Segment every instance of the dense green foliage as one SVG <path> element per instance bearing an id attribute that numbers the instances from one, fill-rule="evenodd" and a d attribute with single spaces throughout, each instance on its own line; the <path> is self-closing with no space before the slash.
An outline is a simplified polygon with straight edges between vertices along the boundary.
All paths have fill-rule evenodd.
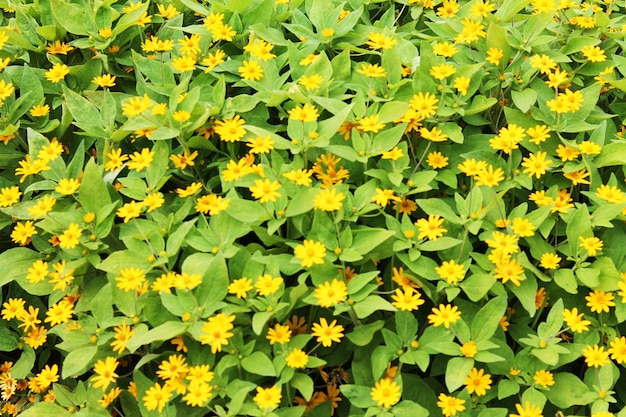
<path id="1" fill-rule="evenodd" d="M 318 0 L 0 1 L 4 9 L 0 34 L 0 224 L 1 234 L 0 399 L 4 415 L 39 416 L 405 416 L 539 417 L 544 415 L 625 416 L 626 390 L 626 226 L 624 119 L 626 7 L 619 1 L 537 0 L 458 0 L 345 1 Z"/>

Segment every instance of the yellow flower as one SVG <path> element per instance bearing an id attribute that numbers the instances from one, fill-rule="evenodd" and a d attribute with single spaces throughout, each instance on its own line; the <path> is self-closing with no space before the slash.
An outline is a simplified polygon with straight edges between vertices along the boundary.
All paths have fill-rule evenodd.
<path id="1" fill-rule="evenodd" d="M 101 388 L 105 391 L 110 383 L 111 385 L 119 375 L 114 372 L 119 364 L 119 362 L 113 357 L 106 357 L 104 361 L 99 359 L 94 365 L 93 371 L 96 375 L 93 376 L 91 380 L 95 388 Z"/>
<path id="2" fill-rule="evenodd" d="M 152 100 L 145 94 L 141 97 L 134 97 L 130 99 L 124 104 L 122 106 L 122 114 L 128 117 L 133 117 L 138 116 L 148 109 L 152 106 Z"/>
<path id="3" fill-rule="evenodd" d="M 215 42 L 222 40 L 226 41 L 231 42 L 236 33 L 230 26 L 221 22 L 217 22 L 210 28 L 212 37 Z"/>
<path id="4" fill-rule="evenodd" d="M 389 409 L 399 401 L 401 397 L 401 390 L 394 380 L 389 378 L 384 378 L 376 382 L 370 393 L 372 400 L 376 402 L 377 405 L 386 409 Z"/>
<path id="5" fill-rule="evenodd" d="M 312 330 L 311 335 L 318 338 L 316 341 L 320 343 L 325 347 L 330 347 L 333 342 L 340 343 L 341 339 L 343 336 L 344 327 L 337 324 L 337 320 L 334 320 L 329 324 L 325 318 L 321 316 L 319 323 L 314 323 L 311 330 Z"/>
<path id="6" fill-rule="evenodd" d="M 579 152 L 585 155 L 590 155 L 599 154 L 601 151 L 601 146 L 593 142 L 589 141 L 582 141 L 578 146 Z"/>
<path id="7" fill-rule="evenodd" d="M 540 266 L 545 269 L 557 269 L 562 258 L 557 255 L 558 254 L 550 253 L 545 253 L 541 255 L 540 262 Z"/>
<path id="8" fill-rule="evenodd" d="M 443 415 L 447 417 L 451 416 L 455 416 L 459 412 L 463 412 L 465 409 L 465 400 L 460 399 L 453 396 L 449 396 L 441 392 L 438 398 L 437 406 L 441 408 Z"/>
<path id="9" fill-rule="evenodd" d="M 490 374 L 485 374 L 483 369 L 472 368 L 472 369 L 467 376 L 464 382 L 469 394 L 475 393 L 477 396 L 481 396 L 486 395 L 486 391 L 491 388 L 492 378 L 491 380 Z"/>
<path id="10" fill-rule="evenodd" d="M 298 185 L 306 186 L 310 186 L 312 182 L 311 176 L 313 172 L 310 170 L 296 169 L 298 170 L 293 170 L 282 174 L 289 180 L 294 182 Z"/>
<path id="11" fill-rule="evenodd" d="M 434 169 L 439 169 L 448 166 L 448 157 L 444 156 L 441 152 L 431 152 L 427 155 L 427 159 L 426 161 L 429 166 Z"/>
<path id="12" fill-rule="evenodd" d="M 487 56 L 485 59 L 486 61 L 495 65 L 499 65 L 500 59 L 502 59 L 503 55 L 503 50 L 499 48 L 490 48 L 487 52 Z"/>
<path id="13" fill-rule="evenodd" d="M 34 117 L 42 117 L 48 115 L 48 114 L 50 110 L 50 106 L 46 104 L 44 105 L 36 105 L 32 107 L 29 111 L 30 115 Z"/>
<path id="14" fill-rule="evenodd" d="M 428 315 L 428 322 L 434 326 L 438 327 L 442 325 L 446 328 L 450 328 L 450 325 L 455 323 L 461 318 L 461 313 L 456 306 L 440 304 L 438 308 L 433 306 L 432 310 L 432 314 Z"/>
<path id="15" fill-rule="evenodd" d="M 598 238 L 594 236 L 586 238 L 581 236 L 579 238 L 579 247 L 580 247 L 586 250 L 589 256 L 596 256 L 597 252 L 602 250 L 603 246 L 603 242 Z"/>
<path id="16" fill-rule="evenodd" d="M 184 188 L 177 188 L 176 191 L 177 195 L 181 198 L 185 198 L 191 196 L 195 194 L 201 190 L 203 186 L 201 182 L 195 182 Z"/>
<path id="17" fill-rule="evenodd" d="M 222 50 L 218 49 L 213 53 L 209 53 L 206 58 L 201 61 L 201 65 L 205 66 L 205 73 L 209 72 L 219 65 L 224 62 L 225 54 Z"/>
<path id="18" fill-rule="evenodd" d="M 451 57 L 455 55 L 458 51 L 458 50 L 455 45 L 449 42 L 438 42 L 434 45 L 433 46 L 433 50 L 435 54 L 440 56 L 447 57 Z"/>
<path id="19" fill-rule="evenodd" d="M 312 122 L 316 121 L 319 116 L 318 109 L 314 106 L 309 104 L 305 104 L 302 106 L 299 105 L 288 111 L 289 117 L 290 119 L 297 120 L 305 122 Z"/>
<path id="20" fill-rule="evenodd" d="M 260 80 L 263 76 L 264 71 L 263 70 L 259 63 L 253 60 L 243 60 L 242 66 L 238 67 L 238 71 L 242 78 L 246 80 L 253 81 Z"/>
<path id="21" fill-rule="evenodd" d="M 323 78 L 318 74 L 314 74 L 310 76 L 304 76 L 304 75 L 298 80 L 298 84 L 299 84 L 305 87 L 307 91 L 309 91 L 317 89 L 323 81 Z"/>
<path id="22" fill-rule="evenodd" d="M 161 4 L 157 4 L 158 11 L 160 12 L 156 14 L 156 15 L 165 19 L 170 19 L 176 16 L 181 13 L 171 4 L 169 4 L 166 6 Z"/>
<path id="23" fill-rule="evenodd" d="M 286 363 L 289 367 L 297 369 L 304 368 L 308 365 L 309 357 L 302 349 L 294 348 L 286 357 Z"/>
<path id="24" fill-rule="evenodd" d="M 91 82 L 102 88 L 109 87 L 114 87 L 115 85 L 116 76 L 111 75 L 111 74 L 106 73 L 99 76 L 94 77 Z"/>
<path id="25" fill-rule="evenodd" d="M 603 62 L 606 60 L 606 56 L 603 50 L 597 46 L 588 45 L 583 48 L 581 52 L 586 59 L 591 62 Z"/>
<path id="26" fill-rule="evenodd" d="M 462 264 L 458 264 L 453 260 L 448 261 L 444 261 L 440 266 L 435 267 L 435 271 L 441 278 L 446 280 L 450 285 L 456 285 L 465 277 L 466 271 Z"/>
<path id="27" fill-rule="evenodd" d="M 103 38 L 107 39 L 111 37 L 113 33 L 112 29 L 109 27 L 105 28 L 103 28 L 98 31 L 98 34 Z"/>
<path id="28" fill-rule="evenodd" d="M 288 326 L 279 324 L 275 324 L 277 325 L 273 328 L 269 328 L 268 333 L 266 337 L 269 341 L 271 345 L 274 345 L 275 343 L 282 344 L 288 343 L 291 339 L 292 331 Z"/>
<path id="29" fill-rule="evenodd" d="M 181 111 L 174 112 L 173 115 L 174 120 L 180 123 L 184 123 L 186 121 L 190 119 L 191 115 L 188 111 L 183 110 L 179 110 Z"/>
<path id="30" fill-rule="evenodd" d="M 503 284 L 510 281 L 516 286 L 521 286 L 521 281 L 525 280 L 524 273 L 524 269 L 522 265 L 516 260 L 512 258 L 506 258 L 497 263 L 494 275 L 495 279 L 501 279 Z"/>
<path id="31" fill-rule="evenodd" d="M 143 206 L 143 202 L 138 202 L 134 200 L 125 204 L 117 210 L 116 215 L 124 219 L 124 223 L 128 223 L 129 220 L 140 216 L 142 211 Z"/>
<path id="32" fill-rule="evenodd" d="M 3 187 L 0 191 L 0 207 L 9 207 L 19 202 L 19 199 L 22 194 L 18 186 L 12 186 L 10 187 Z"/>
<path id="33" fill-rule="evenodd" d="M 142 269 L 134 267 L 129 267 L 120 269 L 119 276 L 115 278 L 116 282 L 117 282 L 116 286 L 120 289 L 126 292 L 133 291 L 138 291 L 142 288 L 144 283 L 146 280 L 145 271 Z"/>
<path id="34" fill-rule="evenodd" d="M 376 114 L 371 116 L 365 117 L 359 119 L 359 129 L 364 132 L 371 132 L 376 133 L 385 127 L 385 123 L 378 122 L 380 115 Z"/>
<path id="35" fill-rule="evenodd" d="M 387 160 L 391 160 L 395 161 L 403 157 L 404 155 L 403 151 L 398 147 L 396 145 L 392 150 L 388 151 L 383 151 L 381 157 L 381 159 Z"/>
<path id="36" fill-rule="evenodd" d="M 324 283 L 317 286 L 314 292 L 314 296 L 317 300 L 318 305 L 326 308 L 334 306 L 345 301 L 348 296 L 346 282 L 334 278 L 331 282 L 325 281 Z"/>
<path id="37" fill-rule="evenodd" d="M 380 49 L 387 50 L 391 49 L 395 46 L 397 42 L 394 38 L 390 37 L 378 32 L 370 32 L 368 35 L 368 40 L 365 44 L 371 49 L 376 50 Z"/>
<path id="38" fill-rule="evenodd" d="M 254 287 L 261 296 L 268 296 L 278 291 L 283 283 L 282 277 L 273 277 L 269 274 L 265 274 L 258 277 Z"/>
<path id="39" fill-rule="evenodd" d="M 443 18 L 450 18 L 455 16 L 458 11 L 460 7 L 456 0 L 444 0 L 441 6 L 437 8 L 437 15 Z"/>
<path id="40" fill-rule="evenodd" d="M 399 197 L 395 196 L 392 189 L 384 189 L 376 188 L 376 195 L 372 198 L 372 202 L 383 207 L 387 205 L 389 201 L 393 201 L 398 202 L 401 200 Z"/>
<path id="41" fill-rule="evenodd" d="M 106 171 L 114 171 L 123 167 L 123 163 L 128 159 L 128 156 L 122 154 L 122 148 L 118 148 L 112 150 L 106 154 L 106 161 L 104 167 Z"/>
<path id="42" fill-rule="evenodd" d="M 136 151 L 130 156 L 130 160 L 127 165 L 129 169 L 134 170 L 138 172 L 150 166 L 153 160 L 155 153 L 148 148 L 143 148 L 141 152 Z"/>
<path id="43" fill-rule="evenodd" d="M 171 61 L 172 67 L 181 72 L 187 72 L 192 71 L 196 69 L 196 55 L 185 55 L 176 58 Z"/>
<path id="44" fill-rule="evenodd" d="M 59 54 L 63 55 L 67 55 L 69 51 L 70 52 L 75 49 L 74 47 L 59 40 L 57 40 L 53 43 L 51 43 L 46 46 L 46 51 L 50 54 L 55 55 Z"/>
<path id="45" fill-rule="evenodd" d="M 430 73 L 435 79 L 442 80 L 456 73 L 456 68 L 449 64 L 445 63 L 443 64 L 431 67 Z"/>
<path id="46" fill-rule="evenodd" d="M 397 288 L 394 293 L 391 297 L 393 301 L 392 304 L 395 308 L 405 311 L 410 311 L 417 310 L 420 306 L 426 302 L 421 298 L 421 294 L 410 286 L 405 286 L 402 288 Z"/>
<path id="47" fill-rule="evenodd" d="M 549 74 L 556 66 L 556 62 L 551 58 L 545 54 L 539 55 L 535 54 L 529 61 L 532 68 L 538 69 L 543 74 Z"/>
<path id="48" fill-rule="evenodd" d="M 229 344 L 229 339 L 234 335 L 231 331 L 234 327 L 232 323 L 235 319 L 235 315 L 227 315 L 221 313 L 209 318 L 206 323 L 202 326 L 202 333 L 200 337 L 201 344 L 211 344 L 211 352 L 214 354 L 222 351 L 222 346 Z"/>
<path id="49" fill-rule="evenodd" d="M 7 98 L 13 93 L 15 89 L 13 85 L 10 83 L 5 82 L 4 80 L 0 80 L 0 104 L 1 106 L 3 100 Z"/>
<path id="50" fill-rule="evenodd" d="M 216 215 L 226 210 L 229 206 L 230 200 L 221 196 L 218 196 L 214 194 L 208 194 L 210 195 L 205 195 L 197 199 L 197 202 L 195 208 L 197 212 L 202 212 L 203 214 Z"/>
<path id="51" fill-rule="evenodd" d="M 429 215 L 427 219 L 418 219 L 415 224 L 416 224 L 419 230 L 418 239 L 428 238 L 428 240 L 435 240 L 443 235 L 448 230 L 442 227 L 444 219 L 442 217 L 434 215 Z"/>
<path id="52" fill-rule="evenodd" d="M 37 234 L 37 230 L 35 229 L 33 221 L 30 220 L 23 223 L 21 222 L 17 222 L 10 236 L 13 241 L 14 242 L 22 246 L 26 246 L 30 242 L 30 238 L 34 235 Z"/>
<path id="53" fill-rule="evenodd" d="M 377 64 L 361 63 L 361 67 L 356 70 L 356 72 L 370 78 L 382 78 L 386 76 L 386 72 L 383 67 Z"/>
<path id="54" fill-rule="evenodd" d="M 604 312 L 608 313 L 610 311 L 610 307 L 615 307 L 614 297 L 611 292 L 607 292 L 600 290 L 595 290 L 591 292 L 584 298 L 588 301 L 586 305 L 590 308 L 592 312 L 600 313 Z"/>
<path id="55" fill-rule="evenodd" d="M 274 45 L 265 41 L 261 39 L 257 39 L 244 47 L 244 50 L 249 52 L 254 57 L 266 61 L 276 57 L 276 55 L 270 52 L 274 47 Z"/>
<path id="56" fill-rule="evenodd" d="M 60 64 L 56 63 L 58 64 L 54 64 L 52 68 L 45 72 L 45 78 L 51 82 L 56 83 L 64 79 L 67 74 L 69 74 L 70 70 L 68 66 L 64 64 Z"/>
<path id="57" fill-rule="evenodd" d="M 267 410 L 276 408 L 280 403 L 282 396 L 280 387 L 275 385 L 269 388 L 264 388 L 260 386 L 256 386 L 257 393 L 253 399 L 260 409 Z"/>
<path id="58" fill-rule="evenodd" d="M 76 247 L 79 243 L 79 239 L 82 235 L 82 229 L 78 225 L 74 223 L 70 223 L 69 227 L 62 234 L 58 236 L 59 246 L 64 249 L 72 249 Z"/>
<path id="59" fill-rule="evenodd" d="M 549 371 L 543 370 L 539 370 L 534 374 L 533 379 L 534 383 L 542 387 L 543 388 L 547 388 L 555 384 L 554 377 L 553 379 L 553 374 Z"/>
<path id="60" fill-rule="evenodd" d="M 239 117 L 239 115 L 235 115 L 233 118 L 216 121 L 215 126 L 215 132 L 220 136 L 221 140 L 228 142 L 233 142 L 238 141 L 245 136 L 246 132 L 245 128 L 242 126 L 245 124 L 245 120 Z"/>
<path id="61" fill-rule="evenodd" d="M 323 37 L 331 37 L 333 36 L 335 31 L 334 30 L 333 28 L 324 28 L 321 33 Z"/>
<path id="62" fill-rule="evenodd" d="M 459 76 L 454 79 L 454 84 L 453 82 L 454 87 L 458 90 L 461 95 L 463 96 L 467 95 L 468 90 L 470 86 L 471 80 L 469 77 L 463 76 Z"/>
<path id="63" fill-rule="evenodd" d="M 494 171 L 494 166 L 489 165 L 484 169 L 480 170 L 475 177 L 477 186 L 483 185 L 491 188 L 497 186 L 504 178 L 504 171 L 500 168 L 496 168 Z"/>
<path id="64" fill-rule="evenodd" d="M 135 333 L 132 327 L 126 324 L 122 324 L 113 328 L 115 333 L 114 339 L 110 344 L 114 352 L 120 354 L 126 349 L 126 344 Z"/>
<path id="65" fill-rule="evenodd" d="M 43 321 L 46 323 L 50 323 L 50 326 L 55 326 L 62 323 L 69 321 L 74 312 L 73 304 L 66 300 L 65 298 L 60 301 L 50 306 L 46 313 L 47 318 Z"/>
<path id="66" fill-rule="evenodd" d="M 247 298 L 247 292 L 253 289 L 252 280 L 244 277 L 245 278 L 236 279 L 231 283 L 229 284 L 228 289 L 228 294 L 233 294 L 237 296 L 237 298 Z"/>
<path id="67" fill-rule="evenodd" d="M 151 411 L 156 410 L 161 413 L 171 397 L 172 393 L 171 389 L 165 384 L 161 387 L 160 383 L 155 383 L 155 385 L 150 387 L 146 392 L 145 396 L 142 399 L 143 403 L 147 410 Z"/>
<path id="68" fill-rule="evenodd" d="M 533 404 L 528 401 L 526 401 L 524 405 L 518 404 L 515 405 L 518 414 L 509 414 L 509 417 L 543 417 L 541 408 Z"/>
<path id="69" fill-rule="evenodd" d="M 64 178 L 59 181 L 55 191 L 64 195 L 71 195 L 75 193 L 79 189 L 80 185 L 79 180 L 71 178 L 70 179 Z"/>
<path id="70" fill-rule="evenodd" d="M 592 367 L 596 368 L 601 367 L 610 363 L 608 351 L 605 351 L 605 346 L 598 346 L 597 344 L 592 346 L 590 345 L 585 348 L 582 352 L 586 363 L 588 367 Z"/>
<path id="71" fill-rule="evenodd" d="M 320 242 L 312 240 L 307 240 L 305 239 L 302 244 L 298 245 L 294 248 L 294 257 L 301 259 L 301 266 L 306 267 L 310 267 L 316 264 L 323 264 L 326 253 L 326 249 L 324 245 Z"/>
<path id="72" fill-rule="evenodd" d="M 622 364 L 626 362 L 626 337 L 623 336 L 619 337 L 615 337 L 610 343 L 610 347 L 607 352 L 611 355 L 611 359 L 615 360 L 618 364 Z"/>
<path id="73" fill-rule="evenodd" d="M 276 181 L 271 181 L 268 179 L 262 180 L 258 179 L 260 180 L 255 180 L 255 185 L 249 187 L 250 192 L 254 198 L 259 200 L 261 203 L 272 202 L 276 202 L 277 198 L 281 196 L 281 193 L 277 191 L 283 187 Z"/>
<path id="74" fill-rule="evenodd" d="M 424 120 L 435 115 L 438 108 L 439 98 L 431 93 L 425 93 L 419 92 L 413 96 L 409 102 L 411 108 L 417 112 L 417 114 L 421 120 Z"/>

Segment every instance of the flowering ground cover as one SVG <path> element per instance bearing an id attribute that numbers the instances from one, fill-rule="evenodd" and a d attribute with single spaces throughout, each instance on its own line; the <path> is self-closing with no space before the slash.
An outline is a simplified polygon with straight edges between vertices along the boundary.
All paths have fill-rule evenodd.
<path id="1" fill-rule="evenodd" d="M 621 1 L 533 0 L 349 0 L 94 1 L 76 0 L 0 1 L 4 9 L 0 31 L 0 286 L 0 414 L 10 416 L 399 416 L 539 417 L 544 416 L 626 416 L 626 226 L 625 162 L 626 8 Z"/>

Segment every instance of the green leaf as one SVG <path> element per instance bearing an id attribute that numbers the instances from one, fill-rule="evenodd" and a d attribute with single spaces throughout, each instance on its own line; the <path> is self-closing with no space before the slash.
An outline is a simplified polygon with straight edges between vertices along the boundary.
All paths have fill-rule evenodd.
<path id="1" fill-rule="evenodd" d="M 568 222 L 566 228 L 566 234 L 568 239 L 570 254 L 577 254 L 579 247 L 579 237 L 589 237 L 593 235 L 589 213 L 587 205 L 580 205 L 576 210 Z"/>
<path id="2" fill-rule="evenodd" d="M 74 120 L 73 123 L 78 127 L 88 133 L 95 136 L 104 138 L 108 137 L 108 133 L 104 129 L 100 121 L 101 119 L 99 109 L 87 99 L 63 85 L 64 102 L 67 106 Z"/>
<path id="3" fill-rule="evenodd" d="M 434 240 L 429 240 L 419 245 L 419 250 L 429 252 L 446 250 L 451 248 L 457 246 L 462 243 L 462 240 L 450 237 L 445 236 Z"/>
<path id="4" fill-rule="evenodd" d="M 350 384 L 342 384 L 340 388 L 341 393 L 349 400 L 351 404 L 357 407 L 362 408 L 366 408 L 376 405 L 370 395 L 371 387 L 362 386 Z"/>
<path id="5" fill-rule="evenodd" d="M 98 347 L 96 345 L 92 345 L 70 351 L 63 361 L 61 376 L 64 379 L 80 375 L 84 373 L 88 368 L 92 360 L 98 351 Z"/>
<path id="6" fill-rule="evenodd" d="M 530 109 L 532 105 L 536 103 L 537 99 L 537 92 L 532 89 L 528 88 L 521 91 L 511 91 L 511 96 L 515 105 L 519 108 L 518 109 L 525 113 Z"/>
<path id="7" fill-rule="evenodd" d="M 610 143 L 603 146 L 600 155 L 596 156 L 593 161 L 594 166 L 598 168 L 609 166 L 622 166 L 626 158 L 626 143 L 622 142 L 617 142 L 615 143 Z"/>
<path id="8" fill-rule="evenodd" d="M 369 316 L 376 311 L 382 310 L 389 311 L 396 311 L 396 308 L 391 305 L 388 301 L 377 295 L 370 295 L 364 300 L 354 304 L 353 306 L 356 314 L 359 319 L 365 318 Z"/>
<path id="9" fill-rule="evenodd" d="M 507 306 L 507 297 L 503 294 L 492 299 L 483 306 L 474 317 L 472 321 L 471 328 L 472 339 L 477 343 L 492 337 L 499 325 L 499 322 L 506 310 Z"/>
<path id="10" fill-rule="evenodd" d="M 462 281 L 459 285 L 463 290 L 471 301 L 476 302 L 483 298 L 497 281 L 493 276 L 493 274 L 479 273 L 477 274 L 473 274 Z"/>
<path id="11" fill-rule="evenodd" d="M 224 256 L 214 256 L 210 254 L 199 253 L 195 253 L 184 259 L 182 271 L 189 274 L 198 273 L 203 276 L 202 283 L 195 291 L 199 305 L 206 307 L 209 303 L 222 300 L 227 295 L 229 282 L 228 269 Z"/>
<path id="12" fill-rule="evenodd" d="M 356 326 L 352 332 L 346 334 L 346 336 L 351 342 L 357 346 L 366 346 L 373 340 L 375 333 L 382 329 L 385 323 L 383 320 L 378 320 L 371 323 Z"/>
<path id="13" fill-rule="evenodd" d="M 78 35 L 89 36 L 90 34 L 84 22 L 90 22 L 90 16 L 93 16 L 88 11 L 83 8 L 78 7 L 77 5 L 60 0 L 50 0 L 50 6 L 55 18 L 59 25 L 72 34 Z"/>
<path id="14" fill-rule="evenodd" d="M 257 351 L 248 356 L 242 359 L 241 364 L 244 370 L 251 373 L 256 375 L 269 376 L 276 376 L 275 370 L 271 360 L 267 355 L 259 351 Z"/>
<path id="15" fill-rule="evenodd" d="M 398 417 L 427 417 L 431 414 L 428 410 L 417 403 L 409 400 L 405 400 L 393 406 L 391 410 L 391 415 Z"/>
<path id="16" fill-rule="evenodd" d="M 113 319 L 114 313 L 112 305 L 113 301 L 111 283 L 107 283 L 101 287 L 97 294 L 90 303 L 92 314 L 98 325 L 102 327 L 112 319 Z"/>
<path id="17" fill-rule="evenodd" d="M 533 279 L 528 279 L 521 281 L 520 286 L 510 285 L 508 287 L 516 296 L 521 303 L 525 310 L 533 317 L 536 312 L 535 299 L 536 292 L 538 288 L 537 280 Z"/>
<path id="18" fill-rule="evenodd" d="M 132 353 L 136 351 L 140 347 L 156 341 L 164 341 L 172 339 L 186 332 L 189 325 L 188 323 L 182 323 L 178 321 L 168 321 L 142 334 L 137 333 L 128 341 L 126 347 Z"/>
<path id="19" fill-rule="evenodd" d="M 300 373 L 296 373 L 293 377 L 290 382 L 292 386 L 298 390 L 302 395 L 304 399 L 308 401 L 312 397 L 314 389 L 314 383 L 310 376 Z"/>
<path id="20" fill-rule="evenodd" d="M 573 374 L 566 372 L 559 372 L 554 374 L 554 378 L 555 384 L 545 393 L 549 401 L 557 407 L 561 409 L 566 409 L 575 405 L 585 405 L 590 403 L 595 399 L 597 394 L 590 391 L 586 384 Z"/>
<path id="21" fill-rule="evenodd" d="M 543 339 L 547 339 L 556 336 L 561 329 L 563 322 L 563 299 L 558 299 L 554 304 L 550 310 L 545 322 L 540 323 L 538 327 L 537 333 L 539 338 Z"/>
<path id="22" fill-rule="evenodd" d="M 360 255 L 364 255 L 370 252 L 387 240 L 389 238 L 395 234 L 396 232 L 380 228 L 360 227 L 355 227 L 353 231 L 354 240 L 351 249 Z"/>
<path id="23" fill-rule="evenodd" d="M 51 416 L 58 417 L 68 417 L 73 414 L 62 407 L 54 403 L 48 402 L 39 402 L 19 413 L 20 417 L 47 417 Z"/>
<path id="24" fill-rule="evenodd" d="M 465 111 L 465 115 L 467 116 L 475 114 L 480 113 L 490 108 L 497 103 L 497 99 L 492 97 L 487 98 L 487 97 L 480 95 L 474 97 L 470 106 Z"/>
<path id="25" fill-rule="evenodd" d="M 554 282 L 560 287 L 570 294 L 577 294 L 578 284 L 574 272 L 570 269 L 559 269 L 554 272 Z"/>
<path id="26" fill-rule="evenodd" d="M 111 200 L 107 187 L 103 179 L 102 172 L 92 157 L 86 164 L 81 181 L 78 195 L 79 201 L 83 207 L 88 212 L 97 213 L 101 208 L 110 204 Z"/>
<path id="27" fill-rule="evenodd" d="M 473 367 L 474 365 L 474 359 L 463 357 L 456 357 L 450 359 L 447 365 L 445 376 L 445 381 L 447 389 L 452 392 L 462 386 L 467 376 Z"/>
<path id="28" fill-rule="evenodd" d="M 0 326 L 0 351 L 5 352 L 10 352 L 18 348 L 19 345 L 17 335 L 8 329 Z"/>
<path id="29" fill-rule="evenodd" d="M 507 379 L 502 379 L 498 384 L 498 399 L 502 399 L 507 398 L 516 394 L 519 392 L 520 388 L 519 384 L 511 380 Z"/>
<path id="30" fill-rule="evenodd" d="M 416 335 L 417 335 L 418 325 L 417 319 L 415 317 L 411 312 L 405 311 L 397 311 L 395 315 L 396 331 L 398 335 L 402 338 L 405 343 L 410 342 L 415 339 Z"/>

